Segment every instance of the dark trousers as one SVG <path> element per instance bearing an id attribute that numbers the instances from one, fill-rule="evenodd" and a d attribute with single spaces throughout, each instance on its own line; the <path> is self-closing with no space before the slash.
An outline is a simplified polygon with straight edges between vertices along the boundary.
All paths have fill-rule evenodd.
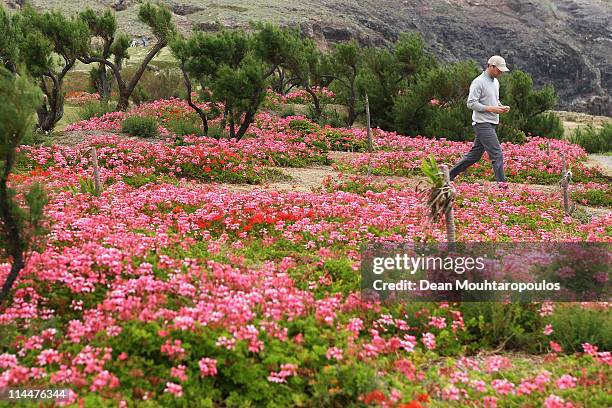
<path id="1" fill-rule="evenodd" d="M 473 125 L 476 136 L 472 148 L 450 171 L 450 179 L 452 180 L 459 174 L 464 171 L 473 164 L 479 161 L 485 151 L 487 152 L 492 164 L 493 169 L 497 182 L 506 182 L 503 165 L 503 154 L 496 132 L 496 125 L 489 123 L 477 123 Z"/>

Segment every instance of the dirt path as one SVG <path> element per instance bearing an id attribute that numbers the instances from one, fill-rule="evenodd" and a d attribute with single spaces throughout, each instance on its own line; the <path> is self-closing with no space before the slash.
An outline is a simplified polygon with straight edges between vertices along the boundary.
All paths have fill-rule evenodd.
<path id="1" fill-rule="evenodd" d="M 52 141 L 54 144 L 66 146 L 73 146 L 86 141 L 96 136 L 106 136 L 110 135 L 117 136 L 122 139 L 139 141 L 153 144 L 162 142 L 163 140 L 159 138 L 150 138 L 134 137 L 118 132 L 110 130 L 105 131 L 97 130 L 78 130 L 76 131 L 64 131 L 59 134 L 55 134 Z"/>

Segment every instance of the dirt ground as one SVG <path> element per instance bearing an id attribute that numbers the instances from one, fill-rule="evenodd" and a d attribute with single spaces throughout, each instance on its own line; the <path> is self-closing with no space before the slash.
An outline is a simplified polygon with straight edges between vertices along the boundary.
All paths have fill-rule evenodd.
<path id="1" fill-rule="evenodd" d="M 589 125 L 593 126 L 594 128 L 598 128 L 602 127 L 604 123 L 612 123 L 612 118 L 604 116 L 596 116 L 578 112 L 558 111 L 552 111 L 558 115 L 563 123 L 566 135 L 571 134 L 575 129 Z"/>

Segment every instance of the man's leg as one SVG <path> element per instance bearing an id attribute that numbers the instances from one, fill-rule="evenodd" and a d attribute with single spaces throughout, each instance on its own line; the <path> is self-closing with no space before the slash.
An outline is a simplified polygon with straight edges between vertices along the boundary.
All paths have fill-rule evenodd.
<path id="1" fill-rule="evenodd" d="M 495 125 L 487 123 L 479 133 L 479 138 L 490 158 L 495 176 L 497 182 L 506 182 L 503 163 L 503 154 L 500 143 L 497 136 Z"/>
<path id="2" fill-rule="evenodd" d="M 478 135 L 478 131 L 475 125 L 476 135 L 473 145 L 471 149 L 450 171 L 450 179 L 453 180 L 459 174 L 464 171 L 470 166 L 475 163 L 479 161 L 483 154 L 485 150 L 483 145 L 480 141 Z"/>

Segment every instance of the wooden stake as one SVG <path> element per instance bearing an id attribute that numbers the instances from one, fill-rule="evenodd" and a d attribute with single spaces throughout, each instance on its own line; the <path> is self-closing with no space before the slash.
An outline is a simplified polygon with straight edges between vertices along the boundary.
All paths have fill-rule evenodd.
<path id="1" fill-rule="evenodd" d="M 449 246 L 449 251 L 455 252 L 456 248 L 456 234 L 454 217 L 453 210 L 453 202 L 445 214 L 445 220 L 447 232 L 447 239 Z M 447 165 L 440 165 L 444 176 L 445 185 L 450 187 L 451 183 L 449 169 Z"/>
<path id="2" fill-rule="evenodd" d="M 99 196 L 101 192 L 100 178 L 98 164 L 97 151 L 95 147 L 92 147 L 91 152 L 93 165 L 94 179 L 94 192 L 96 196 Z"/>
<path id="3" fill-rule="evenodd" d="M 570 215 L 569 198 L 568 188 L 569 186 L 569 180 L 567 180 L 567 171 L 566 162 L 564 154 L 561 154 L 562 162 L 562 179 L 561 184 L 563 191 L 563 199 L 564 211 L 566 215 Z"/>
<path id="4" fill-rule="evenodd" d="M 371 156 L 373 152 L 373 148 L 371 128 L 371 120 L 370 113 L 368 96 L 366 91 L 365 96 L 366 119 L 367 121 L 367 150 L 369 154 L 368 165 L 367 177 L 369 178 L 371 175 Z"/>

